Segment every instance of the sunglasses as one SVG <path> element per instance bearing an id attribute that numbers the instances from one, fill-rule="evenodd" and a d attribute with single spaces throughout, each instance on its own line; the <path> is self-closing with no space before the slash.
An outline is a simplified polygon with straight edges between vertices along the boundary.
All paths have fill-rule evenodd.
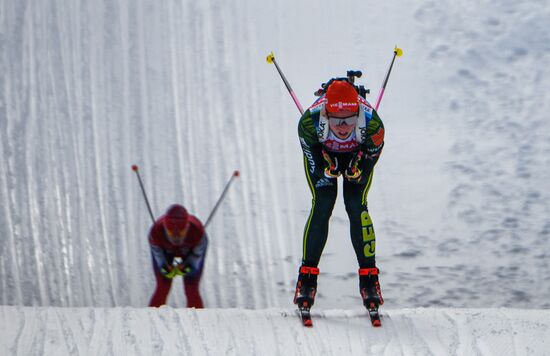
<path id="1" fill-rule="evenodd" d="M 342 118 L 337 117 L 329 116 L 329 122 L 331 126 L 345 126 L 343 125 L 349 126 L 356 125 L 356 124 L 358 120 L 358 115 L 354 114 L 354 115 L 348 117 Z"/>

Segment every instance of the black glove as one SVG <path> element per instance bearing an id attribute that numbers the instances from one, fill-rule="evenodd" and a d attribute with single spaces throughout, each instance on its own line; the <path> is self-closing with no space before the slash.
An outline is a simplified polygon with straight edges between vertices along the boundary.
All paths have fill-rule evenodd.
<path id="1" fill-rule="evenodd" d="M 362 171 L 360 168 L 360 163 L 362 158 L 364 154 L 362 151 L 358 151 L 352 159 L 351 159 L 349 164 L 344 173 L 345 178 L 350 181 L 358 183 L 361 181 L 362 175 Z"/>
<path id="2" fill-rule="evenodd" d="M 338 162 L 337 157 L 331 158 L 329 154 L 323 149 L 322 152 L 323 157 L 326 163 L 326 168 L 325 166 L 324 173 L 325 177 L 330 178 L 335 178 L 339 177 L 341 173 L 338 170 Z"/>

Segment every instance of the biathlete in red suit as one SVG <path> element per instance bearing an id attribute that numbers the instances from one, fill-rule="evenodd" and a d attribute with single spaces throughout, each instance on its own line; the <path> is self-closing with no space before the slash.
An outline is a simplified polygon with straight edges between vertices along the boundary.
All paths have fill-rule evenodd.
<path id="1" fill-rule="evenodd" d="M 165 214 L 156 220 L 149 233 L 149 242 L 152 256 L 154 273 L 156 278 L 156 288 L 148 306 L 157 307 L 165 304 L 170 290 L 173 278 L 179 275 L 183 277 L 185 294 L 187 299 L 187 307 L 204 308 L 203 302 L 199 290 L 199 284 L 203 269 L 208 242 L 203 225 L 195 216 L 190 215 L 182 205 L 174 204 L 168 208 Z M 175 258 L 179 258 L 181 262 L 175 264 Z"/>

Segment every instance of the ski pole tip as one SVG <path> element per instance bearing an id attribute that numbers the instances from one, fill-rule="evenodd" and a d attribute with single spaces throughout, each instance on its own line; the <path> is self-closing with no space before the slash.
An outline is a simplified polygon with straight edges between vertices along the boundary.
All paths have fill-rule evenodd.
<path id="1" fill-rule="evenodd" d="M 235 170 L 233 174 L 233 176 L 238 177 L 240 176 L 240 174 L 239 170 Z"/>
<path id="2" fill-rule="evenodd" d="M 138 166 L 137 165 L 133 165 L 131 166 L 132 170 L 137 172 L 138 170 Z"/>
<path id="3" fill-rule="evenodd" d="M 397 47 L 396 45 L 394 51 L 397 57 L 399 57 L 403 55 L 403 51 L 402 49 Z"/>
<path id="4" fill-rule="evenodd" d="M 272 64 L 274 60 L 275 59 L 274 54 L 272 51 L 266 58 L 266 62 L 270 64 Z"/>

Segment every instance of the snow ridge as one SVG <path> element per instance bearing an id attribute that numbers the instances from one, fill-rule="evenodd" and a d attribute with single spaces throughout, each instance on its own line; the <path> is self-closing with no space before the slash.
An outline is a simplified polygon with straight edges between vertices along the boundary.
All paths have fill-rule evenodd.
<path id="1" fill-rule="evenodd" d="M 99 354 L 172 355 L 302 355 L 306 354 L 327 355 L 508 355 L 548 355 L 548 341 L 550 337 L 550 310 L 486 309 L 408 309 L 383 311 L 383 328 L 373 328 L 364 310 L 336 310 L 312 311 L 315 322 L 314 328 L 304 328 L 293 310 L 278 309 L 256 310 L 222 309 L 175 309 L 168 307 L 159 309 L 145 308 L 35 308 L 2 306 L 0 310 L 0 354 L 21 355 L 33 354 L 50 355 L 95 355 Z"/>

